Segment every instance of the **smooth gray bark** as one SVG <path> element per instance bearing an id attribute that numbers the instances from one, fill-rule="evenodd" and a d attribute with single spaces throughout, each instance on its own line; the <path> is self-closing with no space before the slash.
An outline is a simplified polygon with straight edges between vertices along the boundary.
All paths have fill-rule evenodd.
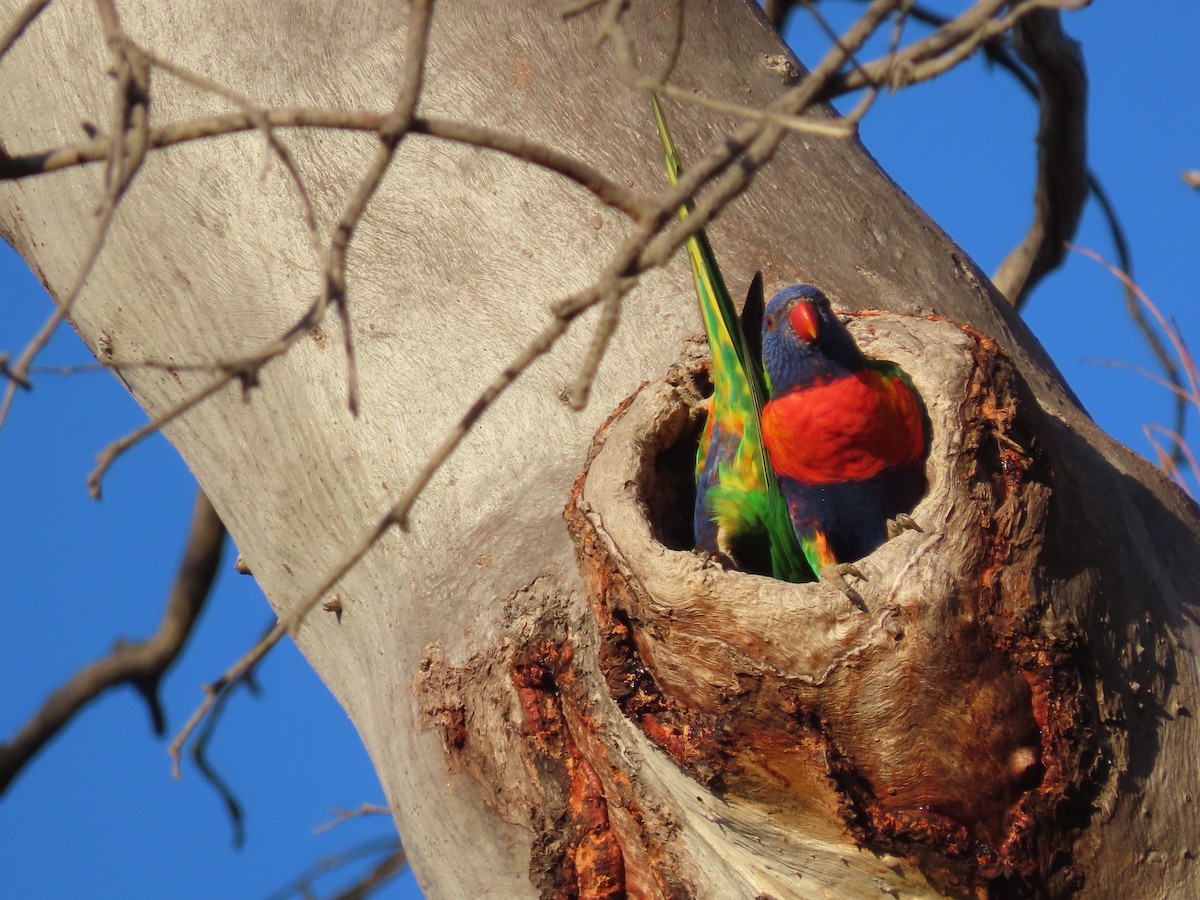
<path id="1" fill-rule="evenodd" d="M 587 411 L 572 413 L 557 397 L 577 372 L 596 314 L 589 314 L 484 417 L 414 509 L 410 533 L 392 533 L 337 586 L 345 615 L 312 614 L 296 641 L 356 724 L 378 772 L 422 886 L 434 897 L 528 896 L 554 881 L 536 870 L 553 829 L 539 820 L 556 787 L 538 769 L 533 703 L 547 701 L 573 734 L 603 735 L 580 751 L 599 769 L 626 870 L 630 892 L 800 896 L 933 892 L 913 861 L 860 849 L 828 809 L 820 839 L 796 856 L 787 828 L 751 799 L 711 795 L 619 713 L 595 665 L 597 635 L 562 514 L 597 428 L 640 382 L 661 377 L 700 326 L 684 258 L 647 276 L 629 298 Z M 1146 463 L 1102 434 L 1076 405 L 1043 351 L 970 260 L 891 183 L 856 142 L 795 133 L 761 176 L 710 230 L 731 287 L 745 285 L 753 273 L 820 284 L 840 307 L 947 316 L 997 340 L 1029 388 L 1029 422 L 1054 473 L 1055 505 L 1021 587 L 1048 632 L 1071 634 L 1078 695 L 1089 695 L 1088 736 L 1103 759 L 1077 828 L 1063 836 L 1087 896 L 1187 896 L 1195 889 L 1196 763 L 1195 587 L 1200 581 L 1200 531 L 1194 507 Z M 484 387 L 545 322 L 547 305 L 592 281 L 631 225 L 580 188 L 510 158 L 413 136 L 405 142 L 350 251 L 350 301 L 358 352 L 362 413 L 348 413 L 342 337 L 333 318 L 270 367 L 247 397 L 234 385 L 165 429 L 215 505 L 275 608 L 285 610 L 311 590 L 389 506 Z M 319 274 L 288 182 L 276 163 L 263 175 L 263 139 L 251 133 L 152 153 L 128 197 L 71 322 L 93 349 L 106 336 L 117 359 L 213 360 L 251 352 L 295 321 L 319 286 Z M 573 153 L 641 191 L 657 191 L 664 177 L 645 96 L 621 85 L 610 48 L 592 46 L 594 17 L 562 21 L 553 2 L 444 2 L 436 5 L 423 112 L 487 123 Z M 121 3 L 123 25 L 148 49 L 268 104 L 390 109 L 399 81 L 406 5 L 387 3 Z M 11 155 L 80 140 L 82 122 L 106 122 L 111 103 L 107 58 L 90 3 L 55 2 L 1 63 L 0 138 Z M 0 186 L 0 228 L 57 297 L 69 288 L 91 234 L 103 176 L 101 165 Z M 786 52 L 754 10 L 740 2 L 688 2 L 686 39 L 674 83 L 756 107 L 785 89 L 771 56 Z M 371 137 L 310 131 L 286 134 L 327 230 L 375 146 Z M 528 647 L 548 640 L 577 647 L 571 691 L 592 703 L 585 715 L 513 675 Z M 127 370 L 122 379 L 149 414 L 159 414 L 205 382 L 206 374 Z M 152 117 L 159 123 L 222 110 L 220 102 L 156 73 Z M 678 143 L 706 149 L 732 127 L 717 115 L 678 104 L 671 109 Z M 633 10 L 635 46 L 648 70 L 662 58 L 666 19 L 654 5 Z M 634 846 L 649 833 L 661 857 Z M 23 4 L 5 0 L 5 22 Z"/>

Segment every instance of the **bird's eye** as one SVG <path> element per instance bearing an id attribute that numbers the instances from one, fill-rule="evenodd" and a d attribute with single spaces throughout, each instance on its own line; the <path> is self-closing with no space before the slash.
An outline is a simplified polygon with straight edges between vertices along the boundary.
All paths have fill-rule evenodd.
<path id="1" fill-rule="evenodd" d="M 774 315 L 766 315 L 764 318 L 764 324 L 767 331 L 774 331 L 776 323 Z"/>

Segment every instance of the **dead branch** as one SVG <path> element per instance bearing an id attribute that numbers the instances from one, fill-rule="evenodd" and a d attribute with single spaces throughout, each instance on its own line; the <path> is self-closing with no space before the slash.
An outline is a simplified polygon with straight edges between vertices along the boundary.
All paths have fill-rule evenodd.
<path id="1" fill-rule="evenodd" d="M 315 214 L 309 192 L 288 147 L 279 139 L 271 125 L 266 109 L 255 104 L 246 96 L 206 77 L 190 71 L 143 49 L 142 53 L 151 65 L 200 90 L 226 99 L 247 114 L 262 133 L 268 149 L 278 158 L 292 182 L 302 208 L 303 217 L 313 249 L 319 256 L 320 244 Z M 153 136 L 150 140 L 153 146 Z"/>
<path id="2" fill-rule="evenodd" d="M 185 645 L 209 596 L 218 569 L 226 531 L 206 495 L 199 490 L 183 556 L 158 629 L 153 636 L 139 643 L 117 642 L 110 655 L 83 668 L 51 696 L 11 740 L 0 748 L 0 794 L 4 791 L 47 742 L 63 730 L 86 705 L 117 686 L 128 684 L 135 688 L 147 703 L 155 733 L 162 734 L 165 729 L 165 718 L 158 692 L 162 680 Z"/>
<path id="3" fill-rule="evenodd" d="M 1072 249 L 1091 259 L 1104 267 L 1125 286 L 1126 290 L 1153 316 L 1160 330 L 1165 333 L 1172 346 L 1174 358 L 1188 377 L 1188 387 L 1167 385 L 1188 406 L 1200 406 L 1200 373 L 1191 354 L 1176 327 L 1169 323 L 1155 304 L 1136 283 L 1129 274 L 1106 260 L 1095 252 L 1087 248 L 1069 245 L 1068 249 Z M 1171 459 L 1177 461 L 1173 453 Z"/>
<path id="4" fill-rule="evenodd" d="M 1175 358 L 1163 342 L 1158 332 L 1146 316 L 1133 285 L 1133 267 L 1132 254 L 1126 237 L 1113 205 L 1097 176 L 1089 170 L 1088 183 L 1092 195 L 1099 205 L 1107 221 L 1114 245 L 1118 268 L 1128 276 L 1128 280 L 1122 282 L 1126 311 L 1139 331 L 1156 361 L 1162 369 L 1174 397 L 1174 415 L 1173 432 L 1182 437 L 1186 427 L 1188 404 L 1184 390 L 1184 377 Z M 1182 452 L 1177 445 L 1173 445 L 1169 455 L 1173 463 L 1178 464 L 1182 461 Z"/>
<path id="5" fill-rule="evenodd" d="M 347 366 L 347 382 L 348 404 L 352 414 L 357 416 L 357 375 L 346 283 L 346 254 L 358 223 L 392 163 L 398 146 L 409 132 L 423 85 L 432 8 L 432 0 L 414 0 L 410 9 L 406 34 L 403 80 L 394 108 L 382 124 L 378 133 L 380 143 L 375 158 L 360 180 L 334 230 L 327 257 L 322 302 L 333 304 L 341 322 Z"/>
<path id="6" fill-rule="evenodd" d="M 97 222 L 91 243 L 71 289 L 11 367 L 5 367 L 9 380 L 0 403 L 0 427 L 5 420 L 18 386 L 28 386 L 28 369 L 38 354 L 47 345 L 61 323 L 70 315 L 104 247 L 119 204 L 141 167 L 148 149 L 150 88 L 150 72 L 147 60 L 137 47 L 124 35 L 112 0 L 95 0 L 107 46 L 114 59 L 116 77 L 110 126 L 112 137 L 106 158 L 105 192 L 97 211 Z"/>
<path id="7" fill-rule="evenodd" d="M 677 184 L 659 193 L 651 208 L 653 215 L 641 221 L 591 286 L 556 303 L 551 310 L 553 318 L 476 399 L 454 428 L 437 447 L 402 495 L 368 532 L 351 547 L 321 584 L 283 616 L 277 625 L 205 691 L 205 698 L 169 748 L 177 775 L 179 751 L 221 693 L 242 678 L 286 634 L 293 631 L 351 569 L 361 561 L 394 525 L 405 531 L 412 506 L 484 413 L 533 363 L 552 348 L 574 320 L 597 303 L 618 304 L 646 271 L 665 264 L 684 243 L 748 186 L 755 172 L 771 159 L 787 131 L 769 121 L 751 121 L 724 140 L 681 176 Z M 796 116 L 813 106 L 849 58 L 860 49 L 892 12 L 900 0 L 876 0 L 807 77 L 767 106 L 770 112 Z M 575 409 L 585 405 L 590 381 L 617 317 L 603 316 L 568 401 Z M 709 189 L 685 221 L 676 220 L 675 211 L 706 185 Z"/>
<path id="8" fill-rule="evenodd" d="M 432 137 L 505 154 L 568 178 L 592 193 L 603 203 L 636 218 L 646 215 L 642 200 L 636 194 L 577 158 L 521 136 L 485 126 L 441 118 L 415 116 L 410 124 L 409 135 Z M 86 141 L 50 150 L 16 156 L 0 157 L 0 180 L 16 180 L 101 161 L 111 153 L 111 142 L 107 137 L 99 136 Z M 366 111 L 301 108 L 263 110 L 262 124 L 272 129 L 307 128 L 368 132 L 378 132 L 383 126 L 385 115 Z M 249 111 L 204 117 L 153 127 L 149 137 L 151 149 L 161 149 L 198 140 L 246 132 L 261 127 Z"/>
<path id="9" fill-rule="evenodd" d="M 208 750 L 233 692 L 227 691 L 219 697 L 210 715 L 191 746 L 191 756 L 200 775 L 219 796 L 230 820 L 233 835 L 232 840 L 235 850 L 244 846 L 245 830 L 243 807 L 236 794 L 208 757 Z M 248 671 L 242 682 L 256 697 L 261 693 L 254 676 L 256 672 Z"/>
<path id="10" fill-rule="evenodd" d="M 401 846 L 379 862 L 355 884 L 337 894 L 335 900 L 362 900 L 381 888 L 407 868 L 407 854 Z"/>
<path id="11" fill-rule="evenodd" d="M 1182 436 L 1186 427 L 1187 403 L 1183 390 L 1183 377 L 1173 357 L 1144 313 L 1135 292 L 1127 285 L 1123 287 L 1127 312 L 1163 371 L 1174 395 L 1174 433 Z M 1133 265 L 1132 253 L 1122 225 L 1115 208 L 1097 174 L 1088 167 L 1086 171 L 1087 188 L 1099 206 L 1112 238 L 1119 268 L 1132 277 Z M 1007 71 L 1032 97 L 1039 98 L 1039 82 L 1030 75 L 1014 55 L 1006 36 L 996 36 L 983 43 L 982 51 L 987 61 Z M 914 3 L 907 11 L 908 18 L 939 28 L 951 20 Z M 1182 452 L 1178 445 L 1172 445 L 1170 452 L 1173 463 L 1178 464 L 1182 461 Z M 1196 186 L 1200 186 L 1200 174 L 1197 174 Z"/>
<path id="12" fill-rule="evenodd" d="M 315 896 L 314 885 L 320 878 L 366 858 L 383 855 L 382 857 L 365 877 L 334 897 L 338 898 L 365 897 L 373 890 L 401 872 L 407 863 L 406 854 L 398 839 L 392 836 L 384 838 L 376 838 L 354 846 L 343 852 L 322 858 L 287 885 L 269 896 L 268 900 L 283 900 L 296 896 L 308 898 Z M 365 892 L 353 893 L 361 888 L 366 888 Z"/>
<path id="13" fill-rule="evenodd" d="M 18 14 L 10 25 L 0 36 L 0 59 L 2 59 L 30 25 L 49 4 L 51 0 L 31 0 L 22 11 Z"/>
<path id="14" fill-rule="evenodd" d="M 982 0 L 955 18 L 950 20 L 934 33 L 896 52 L 859 66 L 830 81 L 818 99 L 824 102 L 846 93 L 866 87 L 895 89 L 929 80 L 947 71 L 968 57 L 990 40 L 1007 32 L 1024 16 L 1039 9 L 1077 9 L 1086 5 L 1088 0 L 1028 0 L 1011 4 L 1004 0 Z"/>
<path id="15" fill-rule="evenodd" d="M 993 283 L 1020 310 L 1042 278 L 1062 264 L 1068 243 L 1074 238 L 1088 194 L 1086 139 L 1087 83 L 1080 46 L 1063 32 L 1058 11 L 1038 9 L 1015 24 L 1014 32 L 1016 52 L 1037 76 L 1039 90 L 1038 171 L 1034 205 L 1036 217 L 1020 244 L 1011 251 L 993 277 Z"/>
<path id="16" fill-rule="evenodd" d="M 206 690 L 206 699 L 170 746 L 177 775 L 180 748 L 215 703 L 250 672 L 282 636 L 292 631 L 394 525 L 405 530 L 411 507 L 476 423 L 515 380 L 552 347 L 580 315 L 598 304 L 604 309 L 568 399 L 573 407 L 582 408 L 619 320 L 623 298 L 646 272 L 667 262 L 691 235 L 703 227 L 749 185 L 756 171 L 769 162 L 791 128 L 800 128 L 841 137 L 853 134 L 853 124 L 869 105 L 875 88 L 925 80 L 957 63 L 1045 2 L 1020 2 L 1009 8 L 999 0 L 983 0 L 924 40 L 898 50 L 899 23 L 886 58 L 860 65 L 855 56 L 891 15 L 907 5 L 900 0 L 876 0 L 835 44 L 818 66 L 764 110 L 743 112 L 748 121 L 686 172 L 678 184 L 645 200 L 570 156 L 491 129 L 417 116 L 429 26 L 430 3 L 415 3 L 410 13 L 402 84 L 392 113 L 386 115 L 324 110 L 264 110 L 198 76 L 148 56 L 121 32 L 110 0 L 97 0 L 109 45 L 127 71 L 145 71 L 144 90 L 148 99 L 148 70 L 154 65 L 242 107 L 239 112 L 150 128 L 144 103 L 121 106 L 123 127 L 80 144 L 43 153 L 0 159 L 0 178 L 20 178 L 106 159 L 114 184 L 127 187 L 147 149 L 252 129 L 262 131 L 276 154 L 288 165 L 286 152 L 271 144 L 274 128 L 317 127 L 375 131 L 381 143 L 376 156 L 346 204 L 328 248 L 320 293 L 296 325 L 258 352 L 239 360 L 196 363 L 219 375 L 178 405 L 105 450 L 89 482 L 96 491 L 104 471 L 125 449 L 238 379 L 246 390 L 256 385 L 263 368 L 322 320 L 330 303 L 339 315 L 346 343 L 349 405 L 354 413 L 357 393 L 351 321 L 346 292 L 345 261 L 357 224 L 392 162 L 398 144 L 411 135 L 424 135 L 506 153 L 563 175 L 634 218 L 635 228 L 591 285 L 553 305 L 550 320 L 482 392 L 402 494 L 368 532 L 352 545 L 318 588 L 296 603 L 261 640 Z M 652 77 L 638 73 L 625 49 L 621 27 L 624 3 L 604 3 L 597 36 L 613 41 L 627 83 L 652 86 L 671 97 L 670 65 Z M 864 86 L 872 91 L 848 121 L 817 123 L 803 115 L 822 100 Z M 685 222 L 675 221 L 674 210 L 694 199 L 695 211 Z M 25 371 L 20 363 L 12 370 L 10 392 Z M 293 182 L 304 201 L 304 185 L 292 171 Z"/>
<path id="17" fill-rule="evenodd" d="M 369 803 L 363 803 L 358 808 L 351 810 L 331 808 L 330 812 L 335 814 L 335 818 L 313 829 L 313 834 L 319 834 L 332 829 L 353 819 L 369 816 L 382 815 L 390 815 L 390 807 Z"/>

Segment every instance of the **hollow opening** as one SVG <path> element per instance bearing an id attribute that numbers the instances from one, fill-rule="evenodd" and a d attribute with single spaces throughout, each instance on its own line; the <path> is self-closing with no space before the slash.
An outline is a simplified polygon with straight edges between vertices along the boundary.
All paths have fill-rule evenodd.
<path id="1" fill-rule="evenodd" d="M 645 495 L 642 499 L 654 539 L 672 550 L 690 552 L 697 548 L 694 525 L 698 444 L 706 425 L 708 400 L 713 390 L 708 366 L 688 370 L 686 378 L 696 390 L 679 399 L 686 410 L 686 417 L 663 417 L 662 431 L 646 444 L 663 448 L 654 456 L 652 477 L 642 479 Z M 929 485 L 926 469 L 932 437 L 932 422 L 922 401 L 920 411 L 926 444 L 919 458 L 897 470 L 891 469 L 869 480 L 834 484 L 813 491 L 813 503 L 820 507 L 822 519 L 829 523 L 831 535 L 843 535 L 833 540 L 838 563 L 855 563 L 885 543 L 887 522 L 898 515 L 911 513 L 925 496 Z M 752 574 L 771 576 L 770 549 L 741 546 L 735 569 Z M 865 529 L 857 523 L 863 507 L 875 512 Z M 891 366 L 890 361 L 879 361 L 880 366 Z"/>
<path id="2" fill-rule="evenodd" d="M 670 549 L 680 551 L 693 551 L 695 547 L 693 513 L 696 500 L 696 462 L 698 445 L 706 420 L 704 405 L 695 406 L 682 397 L 680 402 L 686 409 L 687 417 L 665 417 L 663 428 L 666 433 L 656 436 L 659 440 L 650 442 L 650 446 L 660 445 L 662 449 L 653 458 L 653 478 L 645 479 L 646 495 L 642 498 L 654 539 Z M 697 386 L 706 389 L 706 396 L 711 393 L 711 385 L 706 383 Z"/>

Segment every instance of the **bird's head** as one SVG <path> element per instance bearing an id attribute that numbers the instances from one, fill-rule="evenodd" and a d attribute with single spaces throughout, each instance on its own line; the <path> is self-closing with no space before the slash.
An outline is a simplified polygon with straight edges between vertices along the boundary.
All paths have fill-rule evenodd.
<path id="1" fill-rule="evenodd" d="M 773 397 L 796 388 L 855 372 L 863 366 L 863 358 L 852 337 L 833 311 L 829 301 L 821 291 L 812 285 L 802 284 L 787 287 L 775 294 L 766 306 L 762 326 L 762 354 Z"/>

